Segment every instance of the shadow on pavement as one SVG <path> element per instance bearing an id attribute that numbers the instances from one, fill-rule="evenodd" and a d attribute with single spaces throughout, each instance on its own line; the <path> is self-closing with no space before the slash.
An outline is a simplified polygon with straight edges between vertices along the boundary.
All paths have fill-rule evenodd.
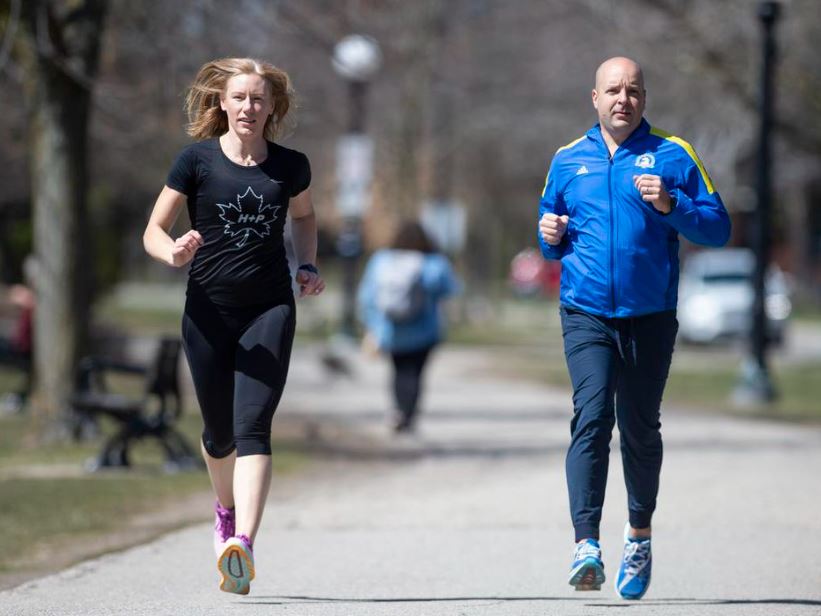
<path id="1" fill-rule="evenodd" d="M 484 442 L 474 442 L 469 444 L 449 443 L 428 444 L 411 443 L 407 445 L 392 446 L 390 442 L 383 446 L 378 444 L 350 445 L 322 440 L 302 447 L 303 451 L 313 454 L 330 458 L 338 458 L 355 461 L 370 461 L 403 462 L 411 460 L 432 459 L 482 458 L 492 459 L 505 458 L 543 458 L 553 455 L 565 455 L 567 449 L 564 445 L 556 447 L 536 445 L 531 446 L 519 445 L 506 445 Z"/>
<path id="2" fill-rule="evenodd" d="M 591 601 L 586 597 L 495 596 L 477 597 L 412 597 L 392 598 L 384 597 L 362 598 L 318 597 L 308 596 L 262 596 L 249 601 L 241 601 L 242 604 L 276 605 L 289 604 L 360 603 L 425 603 L 448 602 L 497 602 L 574 601 Z M 683 598 L 681 599 L 656 599 L 637 602 L 624 601 L 591 603 L 590 606 L 603 607 L 628 607 L 638 605 L 646 606 L 683 605 L 776 605 L 821 606 L 821 601 L 806 599 L 783 599 L 775 598 L 753 599 L 705 599 Z"/>
<path id="3" fill-rule="evenodd" d="M 473 597 L 417 597 L 395 598 L 380 597 L 376 598 L 344 598 L 300 596 L 274 596 L 270 597 L 258 597 L 251 601 L 242 601 L 242 603 L 281 605 L 279 604 L 312 604 L 335 603 L 372 603 L 376 604 L 387 603 L 425 603 L 448 602 L 519 602 L 542 601 L 580 601 L 582 598 L 566 597 L 523 597 L 513 596 L 509 597 L 501 596 Z"/>
<path id="4" fill-rule="evenodd" d="M 478 409 L 474 408 L 469 411 L 447 411 L 437 410 L 430 412 L 422 411 L 422 421 L 426 423 L 445 423 L 456 422 L 468 424 L 481 422 L 500 423 L 546 422 L 553 420 L 565 421 L 569 422 L 573 411 L 553 411 L 549 410 L 519 411 L 502 411 L 498 408 L 486 409 Z M 345 422 L 354 423 L 381 423 L 391 414 L 384 410 L 364 410 L 362 411 L 346 411 L 343 415 L 338 412 L 326 411 L 311 412 L 310 417 L 317 420 L 326 419 L 339 420 L 343 418 Z"/>

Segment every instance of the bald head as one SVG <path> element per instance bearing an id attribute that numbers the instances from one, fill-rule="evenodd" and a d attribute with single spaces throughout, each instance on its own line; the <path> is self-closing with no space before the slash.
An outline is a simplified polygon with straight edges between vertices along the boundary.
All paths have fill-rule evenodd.
<path id="1" fill-rule="evenodd" d="M 595 73 L 595 87 L 598 89 L 602 83 L 614 74 L 623 74 L 628 73 L 635 78 L 641 86 L 642 90 L 644 89 L 644 83 L 643 72 L 640 65 L 636 62 L 626 57 L 613 57 L 600 64 Z"/>
<path id="2" fill-rule="evenodd" d="M 638 63 L 626 57 L 615 57 L 607 60 L 598 67 L 595 77 L 595 87 L 592 93 L 593 104 L 598 113 L 600 126 L 606 139 L 619 144 L 631 134 L 640 123 L 643 115 L 646 95 L 642 70 Z"/>

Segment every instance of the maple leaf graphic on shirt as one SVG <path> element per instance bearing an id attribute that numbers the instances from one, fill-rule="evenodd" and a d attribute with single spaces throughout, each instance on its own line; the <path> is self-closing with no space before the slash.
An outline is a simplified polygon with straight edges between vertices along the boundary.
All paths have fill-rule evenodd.
<path id="1" fill-rule="evenodd" d="M 226 222 L 224 233 L 240 240 L 235 244 L 239 247 L 245 246 L 252 232 L 261 238 L 270 235 L 270 224 L 277 219 L 276 213 L 280 207 L 263 203 L 263 197 L 255 193 L 250 186 L 242 195 L 237 194 L 236 204 L 232 203 L 226 204 L 216 203 L 221 211 L 220 218 Z"/>

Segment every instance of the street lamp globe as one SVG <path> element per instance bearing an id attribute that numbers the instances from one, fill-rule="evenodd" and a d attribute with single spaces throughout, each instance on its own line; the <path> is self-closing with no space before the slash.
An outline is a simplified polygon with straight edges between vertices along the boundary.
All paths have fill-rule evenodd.
<path id="1" fill-rule="evenodd" d="M 340 76 L 351 81 L 364 82 L 370 79 L 381 66 L 381 54 L 378 43 L 373 38 L 363 35 L 349 35 L 340 40 L 335 46 L 332 58 L 332 63 L 334 68 Z"/>

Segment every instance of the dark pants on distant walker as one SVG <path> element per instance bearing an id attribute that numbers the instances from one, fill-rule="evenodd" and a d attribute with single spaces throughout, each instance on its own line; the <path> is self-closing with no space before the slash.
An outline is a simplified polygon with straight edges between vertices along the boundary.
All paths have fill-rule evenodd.
<path id="1" fill-rule="evenodd" d="M 630 525 L 635 528 L 649 528 L 656 503 L 662 459 L 662 440 L 660 430 L 660 405 L 671 361 L 678 325 L 675 311 L 667 311 L 626 319 L 613 319 L 596 316 L 564 305 L 560 310 L 566 359 L 573 388 L 574 415 L 571 424 L 571 441 L 566 460 L 566 469 L 571 515 L 577 541 L 586 538 L 598 538 L 607 478 L 611 435 L 614 424 L 618 421 L 622 459 L 627 492 Z"/>
<path id="2" fill-rule="evenodd" d="M 394 368 L 393 391 L 396 405 L 402 419 L 406 421 L 413 421 L 417 415 L 419 398 L 421 391 L 423 370 L 434 346 L 429 346 L 418 350 L 399 352 L 392 352 L 391 356 Z"/>

